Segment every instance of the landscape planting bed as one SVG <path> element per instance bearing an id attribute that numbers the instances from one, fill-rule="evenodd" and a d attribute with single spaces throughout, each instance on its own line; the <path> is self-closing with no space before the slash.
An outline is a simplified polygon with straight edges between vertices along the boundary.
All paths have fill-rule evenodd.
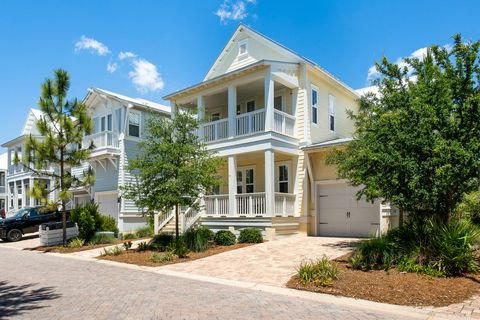
<path id="1" fill-rule="evenodd" d="M 210 256 L 224 252 L 233 250 L 241 248 L 248 246 L 253 245 L 248 243 L 239 243 L 229 246 L 214 246 L 203 252 L 190 252 L 186 258 L 180 258 L 174 255 L 172 261 L 158 262 L 154 262 L 150 260 L 152 253 L 156 252 L 160 254 L 164 254 L 161 252 L 153 251 L 149 250 L 145 251 L 128 250 L 119 255 L 103 255 L 96 258 L 99 259 L 107 260 L 144 266 L 149 266 L 154 267 L 171 264 L 186 262 L 195 260 Z"/>
<path id="2" fill-rule="evenodd" d="M 458 277 L 432 277 L 422 274 L 401 272 L 395 269 L 391 269 L 387 271 L 381 270 L 365 271 L 353 270 L 347 266 L 347 255 L 334 260 L 338 265 L 340 273 L 338 280 L 334 280 L 332 284 L 325 287 L 318 287 L 312 284 L 304 285 L 300 283 L 297 275 L 293 276 L 287 283 L 287 287 L 297 289 L 362 299 L 392 304 L 415 306 L 433 306 L 438 307 L 463 302 L 480 291 L 480 275 L 470 275 Z"/>

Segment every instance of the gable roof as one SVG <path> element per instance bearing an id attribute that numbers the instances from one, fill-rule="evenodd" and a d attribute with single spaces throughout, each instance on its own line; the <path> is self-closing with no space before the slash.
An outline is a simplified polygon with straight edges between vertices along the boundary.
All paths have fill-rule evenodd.
<path id="1" fill-rule="evenodd" d="M 35 125 L 36 121 L 40 120 L 41 118 L 44 114 L 42 111 L 37 109 L 31 108 L 24 124 L 22 131 L 22 135 L 27 135 L 31 134 L 33 130 L 36 130 Z"/>
<path id="2" fill-rule="evenodd" d="M 134 98 L 123 95 L 106 90 L 105 89 L 95 88 L 88 88 L 88 93 L 84 100 L 84 103 L 93 96 L 96 95 L 104 95 L 116 100 L 130 104 L 132 104 L 138 107 L 148 108 L 153 109 L 160 112 L 170 114 L 171 110 L 170 106 L 167 106 L 154 102 L 141 98 Z"/>
<path id="3" fill-rule="evenodd" d="M 358 96 L 357 92 L 349 86 L 337 78 L 313 61 L 301 55 L 287 47 L 270 38 L 247 26 L 242 23 L 241 22 L 219 55 L 214 63 L 205 76 L 204 81 L 210 80 L 214 76 L 214 72 L 220 65 L 225 56 L 232 50 L 236 42 L 236 38 L 243 32 L 247 35 L 260 41 L 280 52 L 284 55 L 295 61 L 306 63 L 334 82 L 353 94 L 353 95 Z"/>

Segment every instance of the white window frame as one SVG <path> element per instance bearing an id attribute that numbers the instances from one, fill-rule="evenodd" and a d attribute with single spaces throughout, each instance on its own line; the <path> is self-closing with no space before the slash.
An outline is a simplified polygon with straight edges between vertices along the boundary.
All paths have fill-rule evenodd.
<path id="1" fill-rule="evenodd" d="M 292 166 L 291 165 L 291 161 L 281 161 L 275 163 L 275 192 L 280 192 L 280 182 L 287 182 L 288 184 L 288 188 L 287 193 L 291 193 L 293 189 L 292 186 L 292 174 L 291 170 Z M 280 181 L 280 175 L 279 168 L 282 166 L 286 166 L 288 172 L 287 181 Z"/>
<path id="2" fill-rule="evenodd" d="M 245 57 L 248 55 L 248 39 L 245 39 L 238 42 L 238 58 Z M 242 53 L 241 50 L 241 48 L 244 44 L 245 46 L 245 52 Z"/>
<path id="3" fill-rule="evenodd" d="M 256 185 L 255 187 L 256 179 L 256 171 L 255 166 L 247 166 L 243 167 L 237 167 L 236 172 L 237 175 L 240 171 L 242 175 L 242 180 L 239 184 L 239 182 L 236 175 L 237 183 L 236 188 L 235 190 L 236 194 L 241 194 L 237 192 L 238 186 L 241 186 L 242 190 L 242 194 L 247 194 L 246 171 L 251 170 L 253 171 L 253 183 L 249 183 L 248 185 L 252 185 L 253 186 L 253 190 L 252 194 L 256 192 Z"/>
<path id="4" fill-rule="evenodd" d="M 313 85 L 311 87 L 311 92 L 310 96 L 311 100 L 311 123 L 318 125 L 318 110 L 319 92 L 318 87 L 317 87 Z M 314 105 L 313 100 L 313 92 L 317 93 L 316 94 L 316 102 Z M 316 114 L 316 119 L 314 119 L 314 109 Z"/>
<path id="5" fill-rule="evenodd" d="M 129 110 L 128 117 L 127 126 L 128 132 L 128 136 L 132 138 L 140 138 L 142 134 L 141 135 L 142 129 L 142 120 L 141 116 L 142 116 L 141 112 L 137 111 L 135 111 Z M 138 116 L 139 122 L 138 126 L 139 128 L 139 133 L 138 137 L 136 136 L 132 136 L 130 133 L 130 114 L 137 114 Z"/>
<path id="6" fill-rule="evenodd" d="M 328 100 L 328 127 L 330 132 L 335 132 L 336 122 L 335 116 L 336 102 L 336 98 L 334 95 L 330 94 L 329 93 Z M 332 117 L 333 119 L 333 131 L 332 128 Z"/>

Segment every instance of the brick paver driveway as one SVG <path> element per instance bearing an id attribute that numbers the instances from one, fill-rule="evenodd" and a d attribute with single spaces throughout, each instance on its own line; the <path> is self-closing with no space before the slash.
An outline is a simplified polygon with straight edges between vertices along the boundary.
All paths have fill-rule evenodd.
<path id="1" fill-rule="evenodd" d="M 303 260 L 320 258 L 324 255 L 333 258 L 340 256 L 351 250 L 352 246 L 359 239 L 319 237 L 309 237 L 301 235 L 297 235 L 231 251 L 186 263 L 169 265 L 160 268 L 166 270 L 184 272 L 233 280 L 266 284 L 278 286 L 284 286 L 294 273 L 297 267 Z"/>
<path id="2" fill-rule="evenodd" d="M 15 242 L 11 242 L 0 240 L 0 248 L 4 247 L 20 249 L 27 249 L 34 248 L 40 246 L 40 241 L 39 237 L 38 232 L 36 233 L 29 234 L 22 236 L 22 240 Z"/>
<path id="3" fill-rule="evenodd" d="M 16 318 L 27 319 L 212 319 L 408 319 L 404 316 L 393 316 L 386 311 L 370 311 L 353 307 L 342 307 L 337 305 L 253 290 L 162 275 L 151 272 L 64 257 L 60 257 L 34 252 L 0 248 L 0 319 Z"/>

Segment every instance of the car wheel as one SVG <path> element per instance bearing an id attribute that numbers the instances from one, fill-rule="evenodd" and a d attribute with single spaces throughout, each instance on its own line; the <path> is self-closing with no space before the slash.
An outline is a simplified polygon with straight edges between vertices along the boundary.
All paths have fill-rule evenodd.
<path id="1" fill-rule="evenodd" d="M 22 237 L 22 232 L 20 230 L 16 229 L 13 229 L 9 231 L 7 235 L 7 239 L 12 242 L 14 242 L 19 241 Z"/>

